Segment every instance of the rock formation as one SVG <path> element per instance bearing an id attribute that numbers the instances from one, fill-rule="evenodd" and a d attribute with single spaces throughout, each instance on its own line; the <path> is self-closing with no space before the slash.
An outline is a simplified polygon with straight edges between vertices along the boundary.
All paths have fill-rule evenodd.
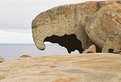
<path id="1" fill-rule="evenodd" d="M 64 5 L 53 8 L 41 13 L 33 20 L 32 24 L 32 28 L 33 38 L 37 47 L 42 50 L 45 49 L 44 41 L 49 41 L 53 43 L 57 43 L 62 46 L 63 46 L 68 49 L 69 54 L 71 51 L 78 50 L 79 50 L 80 53 L 84 50 L 89 48 L 92 44 L 95 44 L 98 51 L 103 50 L 103 52 L 108 52 L 110 48 L 111 49 L 120 49 L 120 46 L 117 44 L 120 44 L 121 42 L 119 35 L 121 31 L 120 30 L 121 25 L 120 20 L 120 8 L 115 6 L 118 5 L 120 6 L 120 1 L 118 1 L 114 4 L 115 3 L 108 3 L 104 1 L 91 1 L 89 2 L 74 4 Z M 112 8 L 111 10 L 111 6 L 114 6 L 113 10 Z M 112 45 L 111 39 L 112 40 L 114 44 Z M 112 39 L 116 34 L 116 37 Z"/>
<path id="2" fill-rule="evenodd" d="M 121 5 L 119 4 L 113 4 L 106 6 L 102 8 L 102 9 L 92 16 L 91 17 L 87 17 L 87 19 L 85 19 L 89 21 L 86 21 L 85 27 L 86 30 L 85 30 L 92 42 L 96 44 L 98 47 L 102 49 L 102 52 L 112 52 L 116 50 L 119 50 L 117 51 L 121 50 Z"/>

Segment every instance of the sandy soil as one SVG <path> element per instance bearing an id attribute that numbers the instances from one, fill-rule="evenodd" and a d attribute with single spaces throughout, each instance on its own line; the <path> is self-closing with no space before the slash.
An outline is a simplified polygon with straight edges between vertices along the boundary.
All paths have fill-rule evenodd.
<path id="1" fill-rule="evenodd" d="M 81 55 L 74 55 L 56 56 L 47 56 L 32 58 L 21 58 L 15 59 L 1 63 L 0 66 L 0 82 L 121 82 L 121 57 L 120 55 L 112 54 L 85 54 Z"/>

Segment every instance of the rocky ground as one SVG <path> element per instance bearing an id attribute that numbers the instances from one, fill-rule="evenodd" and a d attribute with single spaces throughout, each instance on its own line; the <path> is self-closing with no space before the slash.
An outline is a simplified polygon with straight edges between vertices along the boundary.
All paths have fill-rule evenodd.
<path id="1" fill-rule="evenodd" d="M 0 82 L 121 82 L 121 57 L 120 55 L 112 54 L 84 54 L 82 55 L 74 55 L 56 56 L 46 56 L 33 58 L 29 57 L 24 58 L 24 57 L 4 62 L 0 64 Z"/>

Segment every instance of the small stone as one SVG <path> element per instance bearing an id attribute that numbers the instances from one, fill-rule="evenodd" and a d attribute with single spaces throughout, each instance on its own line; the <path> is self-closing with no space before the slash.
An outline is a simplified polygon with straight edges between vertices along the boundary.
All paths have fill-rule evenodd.
<path id="1" fill-rule="evenodd" d="M 4 58 L 0 57 L 0 63 L 4 62 Z"/>
<path id="2" fill-rule="evenodd" d="M 20 58 L 27 58 L 32 56 L 29 55 L 24 55 L 20 56 Z"/>
<path id="3" fill-rule="evenodd" d="M 114 52 L 112 53 L 117 54 L 121 54 L 121 50 L 114 50 Z"/>
<path id="4" fill-rule="evenodd" d="M 94 44 L 92 45 L 87 49 L 84 51 L 82 52 L 85 53 L 96 53 L 96 46 Z"/>

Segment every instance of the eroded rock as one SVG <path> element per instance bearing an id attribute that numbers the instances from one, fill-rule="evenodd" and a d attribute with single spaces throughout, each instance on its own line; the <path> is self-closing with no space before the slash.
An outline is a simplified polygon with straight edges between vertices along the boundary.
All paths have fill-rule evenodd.
<path id="1" fill-rule="evenodd" d="M 121 46 L 120 47 L 121 42 L 120 38 L 121 32 L 120 34 L 121 30 L 120 29 L 121 25 L 120 6 L 120 1 L 118 1 L 115 3 L 108 3 L 104 1 L 91 1 L 89 2 L 82 3 L 76 4 L 64 5 L 53 8 L 41 13 L 33 20 L 32 24 L 32 28 L 33 38 L 35 43 L 38 48 L 42 50 L 45 49 L 44 41 L 49 41 L 53 43 L 59 43 L 59 45 L 63 46 L 68 49 L 69 54 L 71 51 L 78 50 L 79 50 L 80 53 L 84 51 L 83 50 L 87 49 L 94 43 L 98 49 L 102 49 L 102 52 L 109 52 L 109 49 L 119 50 Z M 76 47 L 72 45 L 77 45 L 77 47 Z M 68 38 L 71 37 L 71 39 Z"/>
<path id="2" fill-rule="evenodd" d="M 106 6 L 101 9 L 99 10 L 101 11 L 99 11 L 92 16 L 88 17 L 85 25 L 87 26 L 85 28 L 86 32 L 93 43 L 95 43 L 98 47 L 102 49 L 102 52 L 107 52 L 105 53 L 109 52 L 113 53 L 114 50 L 119 50 L 117 51 L 121 50 L 121 5 L 119 4 L 113 4 Z"/>
<path id="3" fill-rule="evenodd" d="M 80 48 L 87 49 L 90 45 L 91 47 L 92 42 L 91 41 L 88 37 L 84 29 L 83 22 L 86 16 L 88 15 L 92 15 L 100 9 L 106 3 L 102 2 L 88 2 L 84 3 L 74 4 L 60 6 L 56 7 L 39 14 L 33 21 L 32 24 L 32 28 L 33 38 L 37 47 L 40 49 L 45 49 L 45 47 L 44 42 L 45 38 L 55 36 L 59 37 L 68 36 L 72 35 L 72 34 L 76 36 L 77 40 L 80 40 L 81 44 L 82 45 L 77 44 L 81 47 Z M 69 49 L 69 48 L 74 46 L 63 44 L 63 41 L 59 40 L 61 41 L 60 45 L 65 47 L 69 51 L 74 51 Z M 70 40 L 69 40 L 72 45 L 76 44 L 76 43 Z M 56 43 L 60 43 L 55 39 Z M 77 49 L 81 52 L 84 51 Z"/>

